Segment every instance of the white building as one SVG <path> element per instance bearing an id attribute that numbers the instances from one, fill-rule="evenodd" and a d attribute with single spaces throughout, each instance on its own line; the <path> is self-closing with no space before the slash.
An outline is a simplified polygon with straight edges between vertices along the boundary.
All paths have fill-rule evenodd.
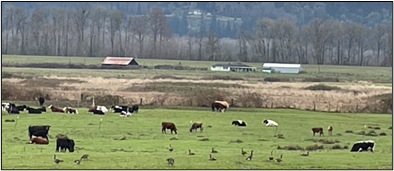
<path id="1" fill-rule="evenodd" d="M 224 71 L 241 72 L 255 72 L 257 68 L 253 67 L 240 63 L 229 63 L 227 64 L 216 64 L 211 66 L 211 71 Z"/>
<path id="2" fill-rule="evenodd" d="M 289 64 L 271 63 L 264 63 L 263 66 L 262 72 L 273 73 L 271 72 L 284 73 L 292 73 L 297 74 L 301 71 L 303 70 L 301 66 L 301 64 Z"/>

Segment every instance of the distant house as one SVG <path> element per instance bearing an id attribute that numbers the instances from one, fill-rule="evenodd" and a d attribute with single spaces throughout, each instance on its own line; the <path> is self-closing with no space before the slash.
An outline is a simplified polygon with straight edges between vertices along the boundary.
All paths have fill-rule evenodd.
<path id="1" fill-rule="evenodd" d="M 192 15 L 202 15 L 202 11 L 200 10 L 193 10 L 195 11 L 191 11 L 187 14 Z"/>
<path id="2" fill-rule="evenodd" d="M 271 63 L 264 63 L 263 66 L 262 72 L 271 73 L 275 72 L 282 73 L 291 73 L 298 74 L 302 69 L 301 64 L 289 64 Z"/>
<path id="3" fill-rule="evenodd" d="M 135 65 L 139 65 L 135 60 L 134 58 L 130 57 L 107 57 L 102 61 L 101 65 L 110 66 L 120 66 Z"/>
<path id="4" fill-rule="evenodd" d="M 220 64 L 216 64 L 211 66 L 211 71 L 224 71 L 241 72 L 255 72 L 257 68 L 249 66 L 238 62 L 239 63 L 234 63 Z"/>

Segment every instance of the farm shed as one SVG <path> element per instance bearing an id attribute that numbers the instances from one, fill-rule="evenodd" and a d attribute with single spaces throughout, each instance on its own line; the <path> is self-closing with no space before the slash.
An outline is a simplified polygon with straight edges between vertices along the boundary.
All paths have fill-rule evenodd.
<path id="1" fill-rule="evenodd" d="M 106 57 L 102 62 L 101 64 L 103 65 L 110 66 L 120 66 L 135 65 L 139 65 L 135 60 L 134 58 L 130 57 Z"/>
<path id="2" fill-rule="evenodd" d="M 238 63 L 219 64 L 212 65 L 211 67 L 211 71 L 224 71 L 241 72 L 255 72 L 257 68 L 249 66 L 238 62 Z"/>
<path id="3" fill-rule="evenodd" d="M 291 73 L 298 74 L 302 69 L 301 64 L 289 64 L 271 63 L 264 63 L 263 66 L 262 72 L 270 73 L 274 72 L 285 73 Z"/>

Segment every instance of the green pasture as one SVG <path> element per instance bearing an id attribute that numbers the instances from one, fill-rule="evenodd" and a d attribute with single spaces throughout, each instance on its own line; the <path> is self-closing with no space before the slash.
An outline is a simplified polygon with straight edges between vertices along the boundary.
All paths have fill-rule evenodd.
<path id="1" fill-rule="evenodd" d="M 292 74 L 263 74 L 262 72 L 250 73 L 229 73 L 232 75 L 253 75 L 257 76 L 294 77 L 314 77 L 318 76 L 363 79 L 375 79 L 379 78 L 384 79 L 392 79 L 392 68 L 388 67 L 377 67 L 355 66 L 316 65 L 302 65 L 303 69 L 309 73 L 307 74 L 300 74 L 296 75 Z M 75 57 L 53 56 L 37 56 L 15 55 L 2 55 L 2 63 L 71 63 L 75 64 L 80 63 L 88 65 L 89 64 L 99 65 L 105 57 Z M 153 66 L 158 65 L 179 65 L 180 61 L 183 66 L 200 67 L 210 68 L 211 65 L 218 63 L 229 63 L 222 61 L 199 61 L 177 60 L 146 59 L 135 59 L 141 65 Z M 200 75 L 223 75 L 223 72 L 199 71 L 185 71 L 185 74 Z M 245 64 L 258 68 L 259 72 L 262 67 L 262 63 L 254 63 L 246 62 Z M 165 73 L 169 72 L 169 73 L 173 72 L 177 74 L 182 73 L 179 71 L 169 71 L 167 69 Z M 157 72 L 164 73 L 159 70 L 155 70 Z M 123 72 L 117 70 L 114 72 Z M 133 72 L 128 70 L 127 72 Z"/>
<path id="2" fill-rule="evenodd" d="M 127 118 L 123 118 L 114 113 L 110 112 L 103 116 L 89 114 L 86 109 L 80 107 L 78 115 L 47 112 L 40 115 L 21 113 L 17 122 L 4 122 L 5 119 L 16 119 L 18 115 L 2 115 L 2 169 L 9 169 L 392 169 L 392 130 L 387 128 L 392 125 L 392 115 L 382 114 L 358 114 L 324 113 L 294 110 L 246 109 L 230 109 L 224 113 L 212 112 L 208 109 L 192 110 L 146 109 L 141 107 L 139 113 Z M 28 125 L 38 125 L 40 124 L 48 124 L 52 126 L 49 133 L 52 137 L 59 133 L 65 134 L 76 141 L 76 151 L 72 153 L 57 153 L 58 158 L 65 161 L 57 165 L 52 161 L 55 149 L 55 138 L 50 139 L 49 145 L 25 144 L 28 140 L 27 129 Z M 323 145 L 319 142 L 306 141 L 312 138 L 317 139 L 338 140 L 340 146 L 348 145 L 349 149 L 355 141 L 364 140 L 374 140 L 376 144 L 374 153 L 366 152 L 352 152 L 348 149 L 330 149 L 334 144 L 324 144 L 324 149 L 320 151 L 310 151 L 310 156 L 306 157 L 300 156 L 301 151 L 278 150 L 277 146 L 297 145 L 304 147 L 315 144 Z M 350 129 L 354 132 L 364 131 L 368 132 L 370 129 L 364 127 L 365 124 L 379 124 L 382 130 L 374 130 L 378 133 L 385 132 L 388 136 L 378 136 L 372 137 L 343 132 Z M 326 130 L 330 124 L 334 127 L 333 136 L 326 135 L 322 137 L 312 137 L 310 127 L 322 127 Z M 178 129 L 178 134 L 161 134 L 161 121 L 174 122 Z M 275 128 L 267 127 L 261 123 L 263 119 L 272 119 L 279 123 L 278 133 L 283 134 L 284 139 L 274 138 Z M 189 131 L 190 121 L 203 121 L 204 131 L 191 133 Z M 252 161 L 245 161 L 246 156 L 241 156 L 241 148 L 248 152 L 254 149 L 254 155 Z M 279 163 L 272 161 L 267 161 L 272 149 L 276 158 L 283 154 L 283 161 Z M 242 119 L 247 123 L 247 127 L 233 127 L 230 121 Z M 79 165 L 73 163 L 83 154 L 89 154 L 90 158 Z M 218 161 L 208 161 L 209 155 L 212 147 L 219 152 L 213 155 Z M 166 160 L 169 157 L 175 158 L 175 166 L 168 166 Z M 187 153 L 188 148 L 197 155 L 189 156 Z M 173 153 L 167 150 L 170 143 L 174 149 Z M 243 143 L 229 143 L 240 139 Z M 203 138 L 208 138 L 210 141 L 198 141 Z M 101 117 L 103 119 L 100 130 L 99 125 Z M 126 140 L 118 140 L 124 136 Z M 173 136 L 178 140 L 170 140 Z"/>

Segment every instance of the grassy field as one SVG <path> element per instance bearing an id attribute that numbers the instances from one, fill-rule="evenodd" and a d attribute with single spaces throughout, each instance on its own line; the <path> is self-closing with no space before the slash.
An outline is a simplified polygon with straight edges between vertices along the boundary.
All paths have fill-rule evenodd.
<path id="1" fill-rule="evenodd" d="M 388 67 L 379 67 L 351 66 L 317 65 L 302 65 L 304 70 L 310 73 L 314 76 L 327 76 L 327 73 L 346 73 L 352 75 L 348 77 L 361 78 L 379 78 L 383 79 L 392 78 L 392 68 Z M 75 64 L 80 63 L 89 64 L 93 64 L 97 65 L 101 63 L 104 57 L 74 57 L 52 56 L 36 56 L 14 55 L 2 55 L 2 62 L 5 63 L 10 62 L 17 63 L 73 63 Z M 209 68 L 212 65 L 218 63 L 227 63 L 229 62 L 217 61 L 198 61 L 176 60 L 143 59 L 136 59 L 139 64 L 142 65 L 154 66 L 157 65 L 179 65 L 179 61 L 185 66 Z M 245 64 L 258 68 L 262 68 L 262 63 L 252 63 L 246 62 Z M 205 75 L 209 73 L 217 74 L 217 72 L 204 72 L 198 71 Z M 281 74 L 281 76 L 294 76 L 294 74 Z M 258 72 L 254 75 L 264 75 L 260 72 Z M 319 67 L 322 74 L 317 74 Z M 197 71 L 187 71 L 187 73 L 194 73 Z M 234 74 L 241 74 L 245 75 L 245 73 L 231 73 Z M 311 76 L 311 74 L 301 74 L 307 76 Z M 156 72 L 161 72 L 160 70 L 156 70 Z M 178 73 L 180 71 L 172 71 Z M 328 75 L 331 76 L 336 76 L 334 75 Z M 222 72 L 218 73 L 223 74 Z"/>
<path id="2" fill-rule="evenodd" d="M 80 115 L 61 114 L 48 112 L 38 115 L 21 114 L 17 124 L 10 122 L 4 122 L 5 119 L 16 119 L 16 115 L 3 115 L 2 120 L 2 169 L 9 169 L 392 169 L 392 131 L 387 128 L 392 125 L 392 115 L 376 114 L 332 114 L 291 110 L 243 109 L 236 111 L 230 109 L 224 113 L 214 113 L 208 110 L 188 110 L 146 109 L 141 108 L 139 113 L 127 118 L 122 118 L 110 111 L 104 116 L 98 116 L 87 113 L 87 109 L 79 109 Z M 49 133 L 52 137 L 59 133 L 66 134 L 76 142 L 76 151 L 72 153 L 58 153 L 57 157 L 66 161 L 57 165 L 53 161 L 53 156 L 55 149 L 55 139 L 50 139 L 50 145 L 42 145 L 24 144 L 28 141 L 27 126 L 36 124 L 48 124 L 52 126 Z M 311 138 L 333 140 L 338 140 L 341 146 L 347 145 L 351 147 L 354 142 L 360 140 L 372 140 L 376 141 L 375 153 L 364 152 L 360 153 L 350 153 L 350 149 L 340 150 L 330 149 L 335 144 L 324 144 L 323 151 L 311 151 L 309 157 L 300 157 L 300 151 L 279 150 L 276 146 L 298 145 L 302 147 L 321 143 L 306 140 Z M 353 132 L 368 131 L 363 124 L 379 124 L 382 130 L 374 130 L 378 133 L 385 132 L 387 136 L 366 137 L 350 133 L 343 133 L 347 130 L 353 130 Z M 326 129 L 329 124 L 334 127 L 333 136 L 312 137 L 310 128 L 320 126 Z M 170 121 L 175 123 L 179 131 L 177 135 L 162 134 L 160 126 L 161 121 Z M 285 139 L 274 137 L 275 128 L 266 127 L 260 122 L 264 119 L 273 119 L 279 123 L 278 133 L 283 134 Z M 190 133 L 188 130 L 190 121 L 200 121 L 204 123 L 204 132 Z M 241 147 L 246 151 L 254 150 L 254 158 L 250 161 L 245 161 L 246 156 L 240 155 Z M 235 127 L 230 125 L 231 120 L 243 119 L 249 125 L 246 127 Z M 276 158 L 283 153 L 283 161 L 279 163 L 267 161 L 272 149 Z M 72 162 L 86 152 L 91 157 L 79 165 Z M 208 156 L 213 146 L 219 153 L 213 155 L 218 161 L 209 161 Z M 175 166 L 168 166 L 166 162 L 167 157 L 175 158 Z M 103 117 L 102 128 L 98 131 L 99 119 Z M 173 153 L 166 150 L 170 143 L 174 149 Z M 188 148 L 197 155 L 193 156 L 187 155 Z M 239 139 L 244 143 L 228 143 Z M 198 141 L 202 138 L 208 138 L 210 141 Z M 124 140 L 116 140 L 123 136 L 127 138 Z M 173 137 L 178 140 L 169 140 Z"/>

